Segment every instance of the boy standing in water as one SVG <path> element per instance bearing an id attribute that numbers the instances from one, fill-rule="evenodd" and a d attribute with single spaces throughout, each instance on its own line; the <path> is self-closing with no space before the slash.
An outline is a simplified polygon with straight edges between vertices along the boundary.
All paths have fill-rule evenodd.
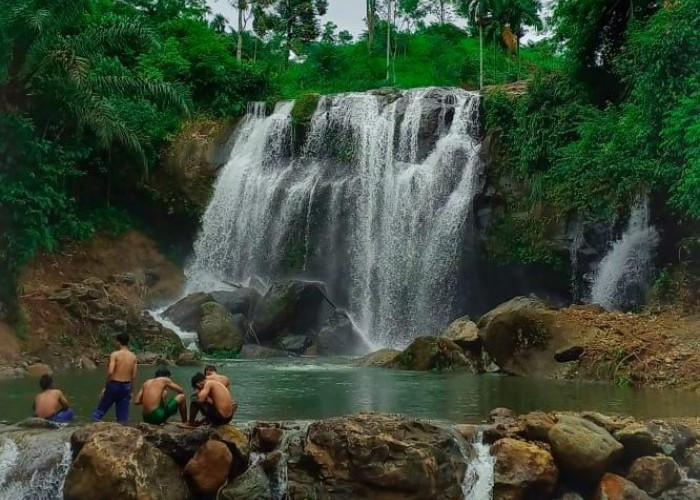
<path id="1" fill-rule="evenodd" d="M 136 397 L 135 402 L 136 405 L 142 405 L 144 422 L 155 425 L 161 425 L 166 423 L 169 417 L 173 416 L 179 411 L 183 423 L 187 423 L 187 415 L 186 400 L 183 388 L 176 384 L 170 379 L 171 373 L 166 367 L 161 367 L 155 372 L 155 377 L 145 382 Z M 168 389 L 177 393 L 174 398 L 166 399 Z"/>
<path id="2" fill-rule="evenodd" d="M 34 416 L 58 423 L 67 423 L 73 420 L 74 416 L 74 412 L 70 407 L 69 403 L 62 391 L 53 388 L 53 380 L 51 375 L 45 374 L 41 376 L 39 383 L 41 391 L 35 398 L 33 408 L 34 412 Z"/>
<path id="3" fill-rule="evenodd" d="M 137 373 L 137 357 L 128 349 L 129 335 L 124 332 L 116 336 L 117 350 L 110 355 L 107 382 L 98 406 L 92 416 L 92 421 L 101 421 L 113 404 L 115 405 L 116 419 L 118 423 L 124 424 L 128 422 L 132 385 Z"/>

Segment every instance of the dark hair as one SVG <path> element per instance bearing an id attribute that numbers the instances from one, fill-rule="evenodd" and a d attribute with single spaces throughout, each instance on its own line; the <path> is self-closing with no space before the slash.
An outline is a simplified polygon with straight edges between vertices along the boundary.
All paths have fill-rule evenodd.
<path id="1" fill-rule="evenodd" d="M 119 344 L 124 346 L 128 346 L 128 345 L 130 338 L 128 333 L 121 333 L 117 335 L 116 335 L 115 339 Z"/>
<path id="2" fill-rule="evenodd" d="M 164 366 L 159 366 L 155 373 L 155 378 L 165 377 L 169 377 L 171 376 L 171 372 L 168 368 Z"/>
<path id="3" fill-rule="evenodd" d="M 204 374 L 200 372 L 197 372 L 196 374 L 192 376 L 191 380 L 191 384 L 193 388 L 196 388 L 198 384 L 206 380 L 206 378 Z"/>
<path id="4" fill-rule="evenodd" d="M 216 366 L 212 365 L 206 365 L 204 369 L 204 371 L 205 373 L 209 371 L 218 372 Z"/>
<path id="5" fill-rule="evenodd" d="M 53 384 L 53 379 L 51 375 L 47 374 L 43 374 L 40 378 L 39 383 L 40 387 L 42 390 L 46 390 L 51 388 Z"/>

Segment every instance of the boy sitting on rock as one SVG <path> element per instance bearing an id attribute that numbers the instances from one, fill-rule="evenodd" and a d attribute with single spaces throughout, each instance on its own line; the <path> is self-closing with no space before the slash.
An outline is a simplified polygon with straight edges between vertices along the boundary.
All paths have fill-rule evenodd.
<path id="1" fill-rule="evenodd" d="M 156 372 L 154 378 L 146 381 L 137 395 L 134 404 L 142 406 L 144 422 L 155 425 L 161 425 L 166 423 L 169 418 L 179 412 L 183 423 L 187 423 L 187 416 L 186 399 L 183 388 L 176 384 L 170 379 L 171 373 L 166 367 L 159 367 Z M 169 389 L 177 393 L 173 398 L 168 398 L 167 392 Z"/>
<path id="2" fill-rule="evenodd" d="M 75 415 L 62 391 L 53 388 L 53 380 L 51 375 L 45 374 L 41 376 L 39 383 L 41 391 L 35 398 L 34 403 L 34 416 L 58 423 L 67 423 L 73 420 Z"/>

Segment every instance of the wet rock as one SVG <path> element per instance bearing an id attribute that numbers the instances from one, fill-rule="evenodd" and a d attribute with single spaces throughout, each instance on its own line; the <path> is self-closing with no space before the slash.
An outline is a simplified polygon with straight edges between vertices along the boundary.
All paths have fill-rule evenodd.
<path id="1" fill-rule="evenodd" d="M 696 500 L 700 499 L 700 482 L 688 482 L 665 492 L 659 496 L 659 500 Z"/>
<path id="2" fill-rule="evenodd" d="M 223 306 L 215 302 L 207 302 L 201 306 L 201 312 L 202 314 L 199 326 L 197 330 L 200 346 L 203 352 L 207 352 L 240 350 L 243 344 L 243 338 L 244 332 L 241 322 L 236 320 Z M 242 319 L 241 314 L 238 319 Z"/>
<path id="3" fill-rule="evenodd" d="M 650 495 L 654 497 L 678 484 L 681 478 L 679 468 L 675 461 L 670 457 L 662 455 L 655 456 L 645 456 L 638 459 L 632 464 L 626 478 L 634 483 L 641 489 Z"/>
<path id="4" fill-rule="evenodd" d="M 364 356 L 354 362 L 355 366 L 380 367 L 388 367 L 394 363 L 398 355 L 400 355 L 401 351 L 394 349 L 384 348 Z"/>
<path id="5" fill-rule="evenodd" d="M 286 357 L 290 355 L 287 352 L 263 346 L 252 344 L 244 344 L 239 354 L 240 358 L 245 359 L 260 359 L 280 357 Z"/>
<path id="6" fill-rule="evenodd" d="M 161 451 L 172 458 L 179 464 L 183 466 L 192 458 L 200 447 L 209 440 L 212 434 L 211 428 L 205 427 L 199 427 L 195 429 L 184 429 L 174 424 L 168 424 L 164 426 L 157 426 L 143 423 L 139 423 L 137 427 L 143 434 L 146 440 Z"/>
<path id="7" fill-rule="evenodd" d="M 224 443 L 217 441 L 209 440 L 200 447 L 192 458 L 186 465 L 184 469 L 184 474 L 192 486 L 194 491 L 207 495 L 215 494 L 227 481 L 233 459 L 232 454 L 228 447 Z"/>
<path id="8" fill-rule="evenodd" d="M 554 419 L 547 413 L 539 411 L 535 411 L 521 416 L 519 418 L 519 425 L 522 430 L 523 436 L 529 440 L 546 442 L 548 439 L 549 432 L 556 423 Z"/>
<path id="9" fill-rule="evenodd" d="M 554 357 L 557 362 L 563 363 L 576 361 L 582 356 L 584 352 L 584 348 L 581 346 L 573 346 L 569 347 L 566 347 L 558 350 L 554 353 Z"/>
<path id="10" fill-rule="evenodd" d="M 216 500 L 271 500 L 272 494 L 269 481 L 263 469 L 258 466 L 251 467 L 221 490 Z"/>
<path id="11" fill-rule="evenodd" d="M 253 439 L 257 449 L 263 452 L 270 452 L 276 449 L 280 444 L 284 434 L 284 431 L 278 427 L 266 426 L 257 426 L 253 432 Z"/>
<path id="12" fill-rule="evenodd" d="M 559 422 L 550 429 L 548 436 L 556 462 L 563 471 L 580 480 L 592 483 L 598 481 L 608 468 L 622 457 L 624 451 L 622 445 L 615 440 L 606 430 L 584 419 L 576 417 L 562 417 Z"/>
<path id="13" fill-rule="evenodd" d="M 220 291 L 210 292 L 213 299 L 227 309 L 232 315 L 241 314 L 247 318 L 252 319 L 253 313 L 261 300 L 262 296 L 258 291 L 253 288 L 242 287 L 231 291 Z"/>
<path id="14" fill-rule="evenodd" d="M 355 327 L 347 313 L 340 309 L 336 309 L 329 316 L 326 322 L 320 330 L 316 338 L 316 342 L 319 355 L 344 355 L 351 356 L 363 354 L 369 351 L 369 347 L 360 333 Z"/>
<path id="15" fill-rule="evenodd" d="M 189 350 L 184 350 L 186 351 L 181 352 L 175 361 L 176 365 L 181 366 L 198 366 L 202 364 L 201 360 L 198 357 L 196 353 Z"/>
<path id="16" fill-rule="evenodd" d="M 473 442 L 477 436 L 479 428 L 475 425 L 469 424 L 458 424 L 454 426 L 454 427 L 457 432 L 468 442 Z"/>
<path id="17" fill-rule="evenodd" d="M 283 454 L 280 450 L 276 450 L 266 454 L 264 458 L 261 460 L 260 465 L 266 473 L 271 474 L 275 472 L 279 466 L 283 458 Z"/>
<path id="18" fill-rule="evenodd" d="M 631 460 L 642 456 L 660 453 L 681 458 L 685 450 L 696 442 L 696 435 L 691 429 L 685 426 L 660 422 L 650 422 L 643 424 L 637 423 L 629 425 L 618 431 L 614 434 L 616 439 L 625 446 L 625 455 Z"/>
<path id="19" fill-rule="evenodd" d="M 594 496 L 594 500 L 651 500 L 650 496 L 640 489 L 633 483 L 619 476 L 607 472 L 602 478 L 597 488 Z"/>
<path id="20" fill-rule="evenodd" d="M 468 351 L 477 356 L 480 354 L 482 345 L 481 339 L 478 336 L 478 329 L 475 323 L 466 316 L 453 321 L 447 328 L 442 335 L 442 336 L 452 341 L 464 350 Z"/>
<path id="21" fill-rule="evenodd" d="M 171 321 L 180 328 L 185 331 L 196 331 L 201 320 L 202 312 L 201 308 L 203 304 L 210 302 L 214 302 L 214 298 L 209 294 L 200 292 L 189 295 L 167 308 L 163 316 Z"/>
<path id="22" fill-rule="evenodd" d="M 508 408 L 503 407 L 499 407 L 494 409 L 490 411 L 489 416 L 489 422 L 496 423 L 507 421 L 515 421 L 518 417 L 517 413 L 512 410 Z"/>
<path id="23" fill-rule="evenodd" d="M 250 441 L 247 433 L 240 428 L 232 425 L 225 425 L 213 429 L 212 438 L 222 442 L 228 447 L 232 454 L 231 476 L 235 476 L 241 474 L 248 466 L 248 461 L 250 450 Z"/>
<path id="24" fill-rule="evenodd" d="M 45 374 L 52 374 L 53 372 L 52 368 L 48 364 L 42 363 L 35 363 L 27 366 L 26 371 L 27 376 L 31 377 L 38 378 Z"/>
<path id="25" fill-rule="evenodd" d="M 416 371 L 428 371 L 432 370 L 443 371 L 468 371 L 476 374 L 476 364 L 464 354 L 461 348 L 449 339 L 438 337 L 425 336 L 414 339 L 410 345 L 392 361 L 391 367 Z"/>
<path id="26" fill-rule="evenodd" d="M 325 289 L 323 283 L 294 280 L 285 280 L 273 283 L 261 301 L 255 313 L 253 327 L 260 341 L 264 343 L 272 340 L 281 333 L 304 335 L 313 331 L 317 331 L 328 315 L 332 308 L 327 302 Z"/>
<path id="27" fill-rule="evenodd" d="M 289 351 L 294 353 L 299 354 L 303 353 L 308 347 L 312 345 L 313 341 L 311 338 L 304 335 L 288 335 L 281 338 L 278 342 L 278 346 L 283 350 Z"/>
<path id="28" fill-rule="evenodd" d="M 175 461 L 150 444 L 138 430 L 116 424 L 103 424 L 99 426 L 89 426 L 82 438 L 84 443 L 68 472 L 63 490 L 64 500 L 112 500 L 116 498 L 123 500 L 185 500 L 189 498 L 187 486 Z"/>
<path id="29" fill-rule="evenodd" d="M 558 479 L 558 471 L 551 454 L 535 445 L 513 439 L 506 438 L 498 441 L 492 447 L 491 452 L 495 457 L 493 500 L 522 500 L 526 498 L 545 498 L 553 491 Z"/>
<path id="30" fill-rule="evenodd" d="M 289 500 L 300 500 L 310 498 L 337 500 L 353 498 L 371 500 L 389 499 L 420 500 L 439 498 L 443 500 L 462 500 L 461 484 L 466 467 L 452 431 L 438 427 L 427 422 L 380 414 L 362 414 L 349 417 L 324 420 L 313 423 L 296 451 L 293 444 L 289 447 L 287 464 Z"/>
<path id="31" fill-rule="evenodd" d="M 612 434 L 632 423 L 633 423 L 633 419 L 629 418 L 621 418 L 608 416 L 597 412 L 584 411 L 580 413 L 581 418 L 588 420 L 601 427 Z"/>
<path id="32" fill-rule="evenodd" d="M 696 444 L 686 450 L 683 457 L 682 464 L 688 469 L 687 473 L 688 477 L 696 480 L 700 480 L 700 444 Z"/>

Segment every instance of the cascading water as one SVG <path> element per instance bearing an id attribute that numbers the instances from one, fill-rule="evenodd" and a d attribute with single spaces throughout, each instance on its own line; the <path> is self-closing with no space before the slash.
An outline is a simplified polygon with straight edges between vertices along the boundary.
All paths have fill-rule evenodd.
<path id="1" fill-rule="evenodd" d="M 42 432 L 35 434 L 29 431 L 13 436 L 0 436 L 0 499 L 5 500 L 61 500 L 63 496 L 63 484 L 72 460 L 68 433 L 62 431 Z"/>
<path id="2" fill-rule="evenodd" d="M 413 337 L 443 327 L 454 315 L 462 280 L 460 273 L 467 252 L 473 206 L 481 165 L 479 157 L 479 96 L 462 90 L 430 88 L 404 92 L 398 95 L 350 94 L 322 97 L 313 116 L 304 145 L 298 145 L 298 131 L 290 116 L 294 103 L 280 103 L 271 116 L 264 116 L 256 106 L 239 129 L 230 159 L 217 182 L 215 193 L 206 213 L 188 272 L 188 291 L 210 290 L 226 282 L 241 282 L 254 275 L 269 279 L 293 275 L 325 281 L 332 298 L 349 309 L 356 323 L 379 345 L 403 345 Z"/>
<path id="3" fill-rule="evenodd" d="M 468 461 L 468 466 L 462 488 L 465 500 L 491 500 L 494 483 L 494 474 L 495 458 L 492 454 L 488 445 L 483 443 L 483 432 L 478 432 L 472 444 L 474 451 L 474 458 Z"/>
<path id="4" fill-rule="evenodd" d="M 648 286 L 653 276 L 654 264 L 654 253 L 659 241 L 659 235 L 655 228 L 650 225 L 650 214 L 648 200 L 646 196 L 632 207 L 628 224 L 620 239 L 615 242 L 606 256 L 602 259 L 592 281 L 591 296 L 591 302 L 601 306 L 608 310 L 627 309 L 642 303 Z"/>

